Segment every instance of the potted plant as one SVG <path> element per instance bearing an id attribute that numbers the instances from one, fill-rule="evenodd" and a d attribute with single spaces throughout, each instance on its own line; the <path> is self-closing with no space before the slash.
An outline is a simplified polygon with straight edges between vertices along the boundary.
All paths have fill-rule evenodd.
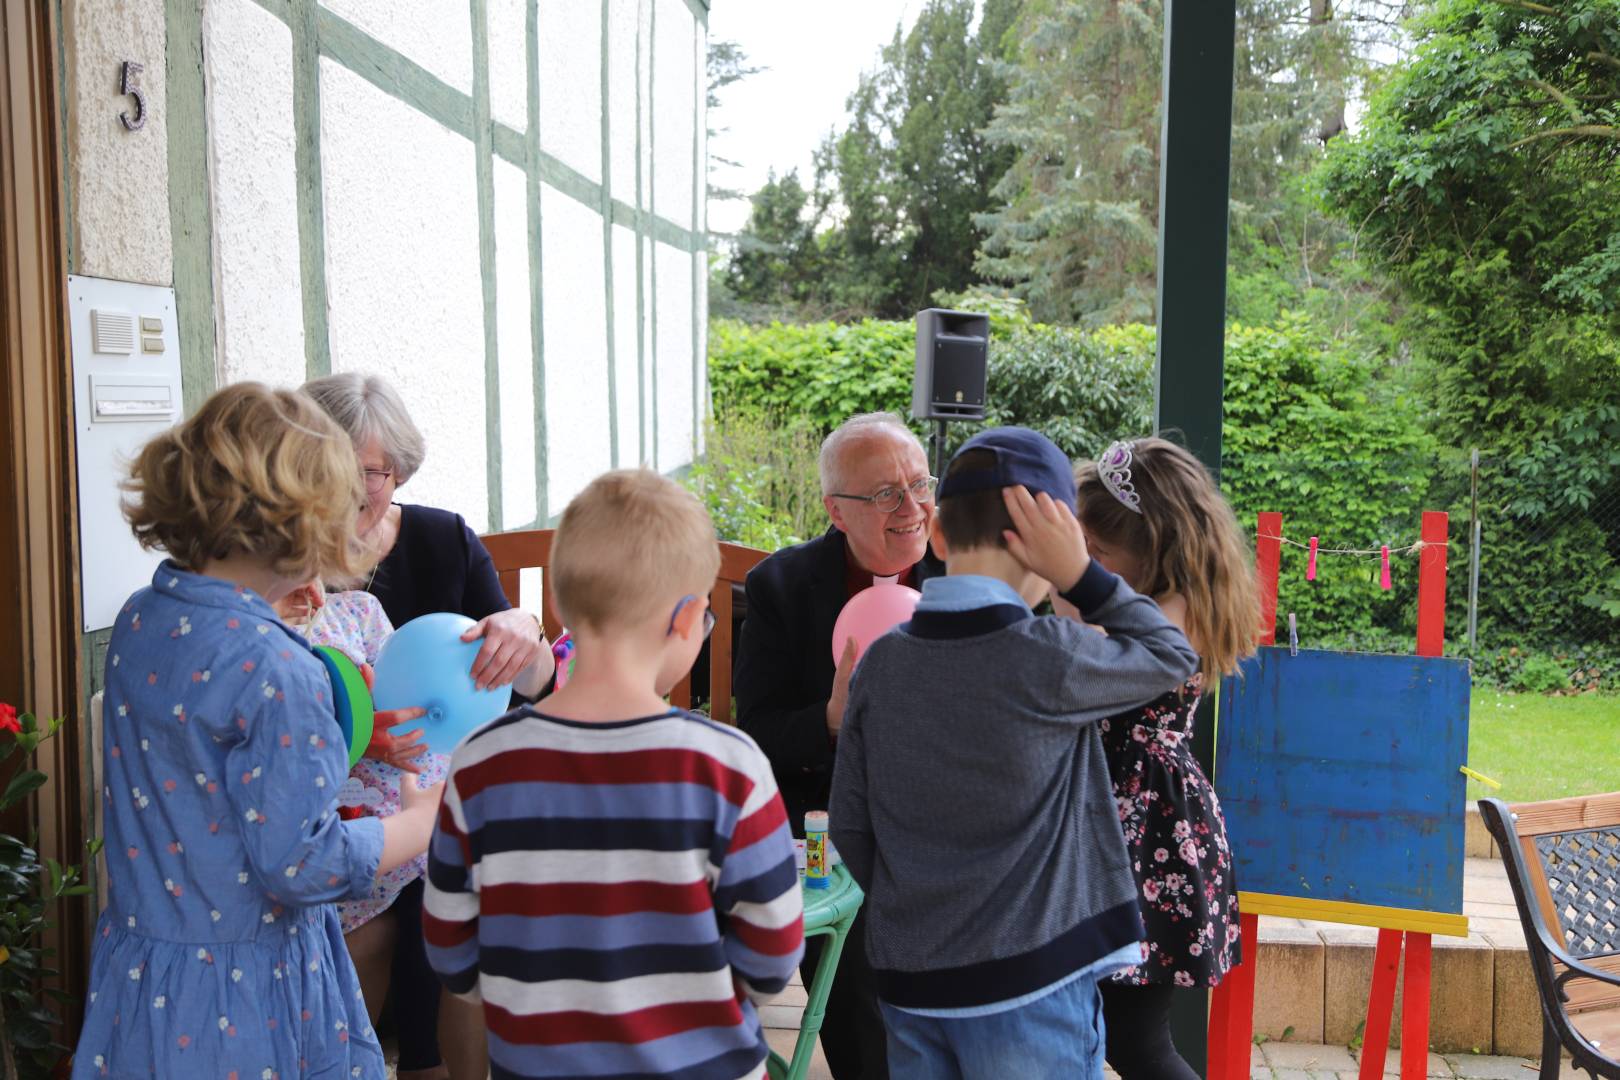
<path id="1" fill-rule="evenodd" d="M 41 986 L 57 972 L 48 965 L 53 950 L 42 946 L 42 934 L 52 926 L 46 915 L 59 898 L 90 894 L 92 888 L 83 882 L 83 868 L 40 857 L 33 843 L 0 832 L 0 1075 L 7 1080 L 25 1080 L 54 1076 L 71 1051 L 55 1039 L 53 1030 L 60 1021 L 52 1004 L 73 1000 L 66 991 Z M 0 815 L 43 785 L 47 776 L 31 766 L 38 745 L 56 735 L 64 720 L 52 718 L 42 726 L 31 713 L 19 714 L 14 706 L 0 702 L 0 767 L 19 750 L 24 759 L 0 794 Z M 100 848 L 101 841 L 93 840 L 87 845 L 91 859 Z"/>

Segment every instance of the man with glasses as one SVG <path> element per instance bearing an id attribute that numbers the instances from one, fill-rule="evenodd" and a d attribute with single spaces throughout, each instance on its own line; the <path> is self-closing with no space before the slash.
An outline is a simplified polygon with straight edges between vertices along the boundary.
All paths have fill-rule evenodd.
<path id="1" fill-rule="evenodd" d="M 801 835 L 805 811 L 827 808 L 835 753 L 854 662 L 851 648 L 835 666 L 830 650 L 838 613 L 852 596 L 877 582 L 894 581 L 914 588 L 944 570 L 927 552 L 935 486 L 922 445 L 897 414 L 873 413 L 852 417 L 825 439 L 818 459 L 823 500 L 833 526 L 822 536 L 775 553 L 748 573 L 747 612 L 737 649 L 734 687 L 739 723 L 769 757 L 796 836 Z M 858 919 L 845 945 L 820 1038 L 835 1080 L 876 1080 L 887 1077 L 885 1036 L 866 958 L 863 921 Z M 808 942 L 803 972 L 807 986 L 819 960 L 819 937 Z"/>

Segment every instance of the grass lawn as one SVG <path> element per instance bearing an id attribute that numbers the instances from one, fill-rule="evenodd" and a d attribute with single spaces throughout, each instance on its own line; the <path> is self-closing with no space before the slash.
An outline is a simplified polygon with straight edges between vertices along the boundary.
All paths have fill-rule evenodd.
<path id="1" fill-rule="evenodd" d="M 1620 790 L 1620 696 L 1548 697 L 1534 694 L 1506 693 L 1486 688 L 1474 690 L 1470 718 L 1469 767 L 1502 783 L 1500 793 L 1470 779 L 1467 783 L 1469 801 L 1493 795 L 1514 803 Z"/>

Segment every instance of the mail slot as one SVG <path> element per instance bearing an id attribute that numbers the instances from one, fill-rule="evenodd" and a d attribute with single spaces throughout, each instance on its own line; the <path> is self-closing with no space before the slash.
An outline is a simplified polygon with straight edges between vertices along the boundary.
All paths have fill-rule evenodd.
<path id="1" fill-rule="evenodd" d="M 175 415 L 174 388 L 168 380 L 160 376 L 148 381 L 130 376 L 105 376 L 92 374 L 90 378 L 92 422 L 162 421 Z"/>

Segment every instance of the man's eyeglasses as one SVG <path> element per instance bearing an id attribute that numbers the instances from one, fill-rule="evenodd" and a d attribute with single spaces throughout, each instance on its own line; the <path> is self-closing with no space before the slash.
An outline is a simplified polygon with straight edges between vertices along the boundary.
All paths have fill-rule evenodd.
<path id="1" fill-rule="evenodd" d="M 376 494 L 381 492 L 392 475 L 393 470 L 383 470 L 365 469 L 363 473 L 366 489 L 369 494 Z"/>
<path id="2" fill-rule="evenodd" d="M 932 503 L 938 480 L 934 476 L 927 476 L 903 487 L 887 486 L 872 495 L 862 495 L 839 493 L 829 493 L 830 497 L 866 502 L 881 513 L 891 513 L 899 509 L 908 493 L 917 504 Z"/>
<path id="3" fill-rule="evenodd" d="M 698 601 L 699 597 L 689 594 L 680 600 L 673 611 L 666 635 L 674 633 L 676 621 L 684 607 L 689 603 Z M 703 622 L 702 636 L 705 640 L 711 635 L 716 619 L 712 609 L 706 607 L 703 613 Z"/>

